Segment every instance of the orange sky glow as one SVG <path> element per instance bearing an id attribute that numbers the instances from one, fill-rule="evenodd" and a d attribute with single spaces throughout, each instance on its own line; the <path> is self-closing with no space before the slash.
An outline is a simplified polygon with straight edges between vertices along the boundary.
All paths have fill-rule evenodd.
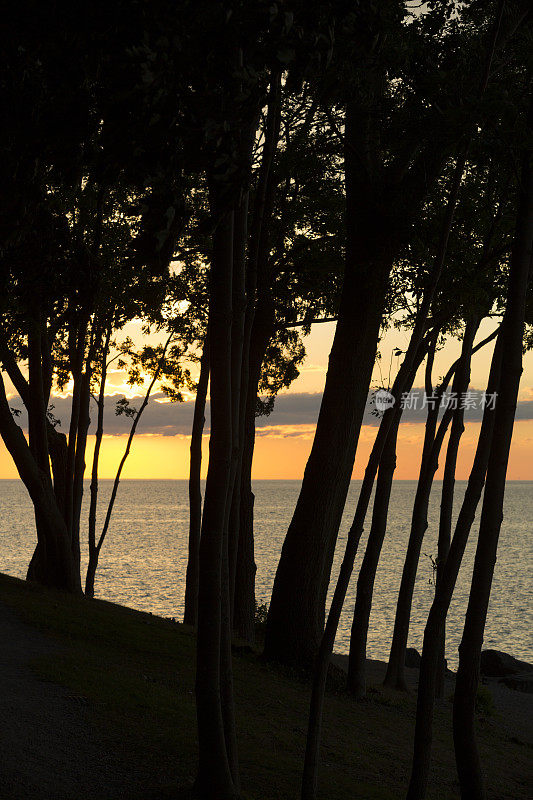
<path id="1" fill-rule="evenodd" d="M 301 479 L 314 436 L 314 425 L 306 424 L 265 426 L 259 429 L 256 444 L 253 474 L 254 479 Z M 186 435 L 137 434 L 123 473 L 123 478 L 187 479 L 190 437 Z M 299 376 L 289 392 L 322 392 L 334 328 L 333 324 L 318 325 L 305 341 L 307 357 Z M 533 420 L 516 420 L 507 478 L 514 480 L 533 480 Z M 424 426 L 420 423 L 404 422 L 400 427 L 396 479 L 417 479 Z M 406 348 L 408 332 L 392 331 L 383 338 L 380 347 L 382 356 L 374 372 L 373 386 L 389 383 L 389 370 L 393 379 L 399 361 L 390 355 L 394 347 Z M 101 457 L 101 478 L 112 478 L 125 447 L 126 435 L 104 436 Z M 458 480 L 468 478 L 479 431 L 479 422 L 467 422 L 460 449 L 457 473 Z M 377 429 L 375 425 L 364 425 L 361 432 L 353 477 L 358 479 L 362 477 Z M 474 356 L 471 386 L 481 390 L 485 387 L 492 349 L 490 345 Z M 436 379 L 442 375 L 459 354 L 460 342 L 452 341 L 437 355 L 435 366 Z M 520 395 L 521 399 L 533 399 L 533 352 L 525 355 Z M 17 478 L 16 469 L 4 445 L 0 441 L 0 478 Z M 486 321 L 478 336 L 478 342 L 495 328 L 495 321 Z M 88 436 L 87 476 L 90 472 L 94 437 Z M 204 474 L 208 458 L 208 436 L 204 436 Z M 414 384 L 423 385 L 422 369 Z M 118 379 L 109 392 L 122 389 Z M 442 477 L 443 455 L 437 477 Z"/>

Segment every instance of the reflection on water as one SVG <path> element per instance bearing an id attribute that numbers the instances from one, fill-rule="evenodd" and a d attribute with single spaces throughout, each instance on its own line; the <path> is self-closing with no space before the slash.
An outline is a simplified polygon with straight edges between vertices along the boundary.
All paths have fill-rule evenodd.
<path id="1" fill-rule="evenodd" d="M 101 556 L 96 582 L 96 593 L 98 597 L 164 616 L 182 618 L 187 553 L 188 521 L 187 485 L 185 481 L 152 481 L 126 480 L 121 483 L 109 532 Z M 508 482 L 505 510 L 484 646 L 505 650 L 520 658 L 533 661 L 531 585 L 533 497 L 533 482 Z M 369 636 L 369 656 L 386 659 L 392 632 L 395 607 L 416 485 L 415 481 L 395 481 L 392 493 L 388 531 L 377 577 Z M 257 592 L 258 601 L 268 601 L 283 540 L 299 491 L 299 481 L 255 481 Z M 23 485 L 18 481 L 0 480 L 0 571 L 23 578 L 33 549 L 35 538 L 32 508 Z M 430 509 L 429 526 L 421 557 L 413 606 L 410 646 L 421 647 L 424 625 L 432 595 L 430 555 L 435 555 L 441 482 L 436 482 Z M 449 617 L 447 655 L 451 666 L 455 665 L 467 601 L 477 530 L 474 526 Z M 335 559 L 334 578 L 339 568 L 347 532 L 355 506 L 360 482 L 355 480 L 351 486 Z M 337 651 L 347 652 L 355 592 L 355 579 L 352 580 L 336 643 Z M 100 526 L 105 513 L 105 502 L 111 492 L 111 481 L 101 481 Z M 458 481 L 455 508 L 457 512 L 467 484 Z M 356 573 L 364 550 L 369 524 L 367 524 L 356 565 Z M 86 519 L 82 540 L 82 559 L 86 560 Z"/>

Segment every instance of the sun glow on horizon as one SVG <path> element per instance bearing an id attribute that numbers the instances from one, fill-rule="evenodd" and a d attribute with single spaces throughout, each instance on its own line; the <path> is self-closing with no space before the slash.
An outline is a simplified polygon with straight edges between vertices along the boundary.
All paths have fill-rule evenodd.
<path id="1" fill-rule="evenodd" d="M 253 474 L 253 479 L 301 479 L 313 441 L 314 425 L 280 425 L 259 429 L 256 441 Z M 136 435 L 131 452 L 123 471 L 123 479 L 188 479 L 190 436 L 182 434 L 167 436 L 152 433 Z M 398 439 L 396 480 L 417 480 L 424 429 L 424 423 L 402 423 Z M 507 476 L 508 480 L 533 480 L 533 420 L 518 420 L 515 425 Z M 127 435 L 104 435 L 100 458 L 100 478 L 105 479 L 114 478 L 126 445 Z M 461 442 L 456 479 L 463 480 L 468 479 L 479 432 L 480 422 L 467 422 Z M 353 476 L 356 480 L 362 478 L 377 430 L 376 426 L 364 425 L 361 430 Z M 16 468 L 4 444 L 0 441 L 0 479 L 18 478 Z M 88 439 L 86 477 L 90 476 L 95 437 L 90 435 Z M 203 435 L 202 477 L 207 470 L 209 435 Z M 442 477 L 444 457 L 441 458 L 436 480 Z"/>

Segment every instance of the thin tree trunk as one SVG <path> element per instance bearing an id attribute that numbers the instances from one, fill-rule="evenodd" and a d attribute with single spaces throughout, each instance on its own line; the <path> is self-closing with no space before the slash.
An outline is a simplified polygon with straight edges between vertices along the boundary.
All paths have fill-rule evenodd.
<path id="1" fill-rule="evenodd" d="M 248 309 L 248 299 L 246 291 L 246 253 L 249 188 L 249 182 L 243 189 L 233 211 L 232 278 L 231 284 L 232 290 L 231 307 L 232 311 L 230 371 L 231 375 L 231 459 L 223 533 L 220 668 L 220 691 L 227 757 L 236 795 L 240 793 L 240 784 L 233 691 L 232 647 L 234 581 L 238 542 L 238 517 L 232 521 L 232 510 L 239 480 L 242 451 L 243 386 L 246 392 L 248 373 L 249 336 L 245 335 L 245 326 Z M 248 179 L 250 175 L 253 140 L 256 131 L 255 124 L 241 139 L 241 155 L 247 167 Z"/>
<path id="2" fill-rule="evenodd" d="M 239 535 L 240 476 L 244 430 L 244 405 L 246 400 L 251 323 L 254 314 L 255 296 L 255 287 L 247 290 L 246 259 L 247 227 L 249 192 L 247 188 L 236 207 L 234 214 L 232 327 L 232 460 L 229 490 L 229 501 L 226 511 L 225 534 L 228 540 L 228 593 L 230 629 L 233 630 L 233 613 L 236 565 Z M 246 156 L 251 160 L 251 136 Z"/>
<path id="3" fill-rule="evenodd" d="M 443 567 L 448 555 L 451 541 L 453 506 L 455 483 L 455 475 L 460 442 L 464 431 L 464 406 L 460 401 L 453 414 L 446 454 L 441 494 L 441 500 L 439 520 L 438 546 L 436 580 L 436 587 L 441 579 Z M 440 653 L 436 687 L 436 698 L 442 698 L 444 693 L 446 666 L 445 651 L 445 623 L 441 630 Z M 473 341 L 479 327 L 480 318 L 469 320 L 466 325 L 465 338 Z M 468 371 L 468 377 L 465 377 L 461 391 L 466 391 L 468 387 L 470 378 L 470 358 L 468 363 L 465 367 Z"/>
<path id="4" fill-rule="evenodd" d="M 233 251 L 233 211 L 227 211 L 220 217 L 213 239 L 209 322 L 210 338 L 210 381 L 211 415 L 210 452 L 200 542 L 200 567 L 198 603 L 196 677 L 196 702 L 198 729 L 199 762 L 195 788 L 198 795 L 206 800 L 232 800 L 236 795 L 227 749 L 221 693 L 221 666 L 223 585 L 222 570 L 227 561 L 224 557 L 225 538 L 224 534 L 232 455 L 231 348 Z"/>
<path id="5" fill-rule="evenodd" d="M 91 474 L 90 495 L 90 503 L 88 521 L 88 546 L 89 554 L 85 585 L 85 594 L 89 597 L 94 597 L 95 579 L 99 554 L 96 541 L 96 521 L 98 497 L 98 481 L 99 459 L 104 430 L 105 388 L 108 366 L 107 362 L 112 332 L 111 322 L 107 329 L 102 350 L 100 383 L 97 401 L 97 424 Z"/>
<path id="6" fill-rule="evenodd" d="M 232 628 L 236 630 L 235 619 L 235 597 L 238 593 L 239 601 L 248 611 L 252 606 L 255 615 L 255 569 L 250 570 L 250 558 L 253 565 L 253 529 L 250 525 L 249 506 L 247 502 L 241 514 L 242 485 L 246 478 L 242 471 L 248 467 L 243 462 L 248 420 L 248 407 L 250 395 L 254 390 L 251 372 L 254 368 L 250 361 L 255 346 L 253 342 L 258 286 L 260 293 L 264 292 L 268 282 L 267 277 L 270 246 L 269 225 L 272 216 L 276 186 L 273 174 L 273 164 L 276 148 L 279 140 L 281 120 L 281 72 L 274 72 L 271 79 L 265 128 L 265 138 L 257 182 L 249 241 L 249 252 L 246 264 L 246 295 L 247 301 L 243 333 L 241 373 L 239 392 L 239 451 L 229 519 L 230 565 L 230 599 Z M 236 241 L 243 263 L 247 236 L 247 213 L 242 219 L 241 229 Z M 241 617 L 240 624 L 242 633 L 247 625 L 242 623 L 242 607 L 238 613 Z M 251 160 L 251 138 L 245 155 Z M 253 616 L 250 634 L 253 640 Z M 243 579 L 243 584 L 236 587 L 237 581 Z M 241 528 L 241 521 L 246 525 Z"/>
<path id="7" fill-rule="evenodd" d="M 307 463 L 299 499 L 285 540 L 275 580 L 267 622 L 265 654 L 268 659 L 293 663 L 306 667 L 313 663 L 324 627 L 324 611 L 336 541 L 348 490 L 376 351 L 386 288 L 399 239 L 384 235 L 385 226 L 370 202 L 361 203 L 363 194 L 356 182 L 359 168 L 354 145 L 360 135 L 361 121 L 350 102 L 347 108 L 345 132 L 347 227 L 346 265 L 338 319 L 313 446 Z M 449 194 L 433 270 L 433 291 L 442 270 L 466 158 L 467 145 L 457 159 L 452 176 Z M 425 299 L 431 304 L 430 292 Z"/>
<path id="8" fill-rule="evenodd" d="M 74 466 L 73 495 L 72 544 L 73 554 L 76 559 L 80 560 L 80 525 L 83 496 L 83 483 L 86 465 L 85 458 L 88 431 L 90 423 L 90 414 L 89 409 L 90 399 L 91 365 L 92 355 L 88 356 L 86 367 L 80 382 L 80 407 L 78 419 L 78 428 L 76 438 L 76 448 Z"/>
<path id="9" fill-rule="evenodd" d="M 388 511 L 393 477 L 396 466 L 396 449 L 398 432 L 401 416 L 401 410 L 394 419 L 380 460 L 373 509 L 372 522 L 367 545 L 358 578 L 356 600 L 351 631 L 347 683 L 348 689 L 358 700 L 366 695 L 366 655 L 368 631 L 375 577 L 387 526 Z"/>
<path id="10" fill-rule="evenodd" d="M 188 557 L 184 606 L 184 623 L 195 627 L 197 620 L 200 536 L 201 530 L 202 505 L 201 482 L 202 440 L 205 418 L 205 410 L 209 378 L 209 337 L 206 333 L 200 365 L 200 372 L 196 394 L 190 448 L 189 493 L 189 532 Z"/>
<path id="11" fill-rule="evenodd" d="M 87 326 L 86 321 L 81 321 L 76 331 L 76 340 L 71 348 L 71 367 L 73 379 L 73 388 L 68 439 L 66 476 L 65 487 L 65 503 L 64 516 L 67 528 L 72 540 L 73 532 L 74 506 L 74 479 L 76 455 L 76 444 L 81 404 L 81 393 L 82 373 L 85 345 L 85 339 Z"/>
<path id="12" fill-rule="evenodd" d="M 515 239 L 510 265 L 508 297 L 502 328 L 503 350 L 505 357 L 502 364 L 495 416 L 494 430 L 489 458 L 473 575 L 462 640 L 459 649 L 459 665 L 457 675 L 453 711 L 454 744 L 462 799 L 467 800 L 484 800 L 486 795 L 474 727 L 475 701 L 479 677 L 479 663 L 502 519 L 507 467 L 512 436 L 518 391 L 522 369 L 522 354 L 526 297 L 531 266 L 533 245 L 533 172 L 531 147 L 525 151 L 520 184 L 520 194 Z M 533 133 L 533 102 L 531 102 L 528 121 L 528 135 Z"/>
<path id="13" fill-rule="evenodd" d="M 340 618 L 368 508 L 375 478 L 385 445 L 397 412 L 393 406 L 386 411 L 381 422 L 366 468 L 353 521 L 348 534 L 345 552 L 327 620 L 317 656 L 313 676 L 312 694 L 310 706 L 301 795 L 302 800 L 315 800 L 317 791 L 320 742 L 325 691 L 328 669 Z M 423 359 L 428 343 L 421 343 L 428 313 L 440 272 L 440 266 L 433 274 L 420 308 L 406 355 L 394 382 L 391 392 L 395 399 L 395 404 L 399 404 L 399 400 L 408 380 L 413 380 L 416 372 L 417 356 Z"/>
<path id="14" fill-rule="evenodd" d="M 423 457 L 413 510 L 410 535 L 405 559 L 397 604 L 391 649 L 384 684 L 402 691 L 407 691 L 405 676 L 405 654 L 407 646 L 413 595 L 423 539 L 428 526 L 428 508 L 434 477 L 438 467 L 438 461 L 443 441 L 453 415 L 453 408 L 447 407 L 435 436 L 433 431 L 437 421 L 439 402 L 443 395 L 443 385 L 436 393 L 435 406 L 429 410 L 424 445 L 425 457 Z M 475 331 L 469 330 L 463 341 L 460 367 L 456 370 L 453 385 L 454 396 L 458 397 L 465 391 L 468 385 L 470 359 Z"/>
<path id="15" fill-rule="evenodd" d="M 426 795 L 431 755 L 433 718 L 437 679 L 437 669 L 441 653 L 440 632 L 447 615 L 464 553 L 484 484 L 494 424 L 494 410 L 489 402 L 485 407 L 473 464 L 448 555 L 443 567 L 425 628 L 417 698 L 417 709 L 412 769 L 407 800 L 422 800 Z M 498 390 L 502 355 L 502 338 L 500 334 L 493 355 L 487 389 L 488 398 Z"/>
<path id="16" fill-rule="evenodd" d="M 174 334 L 171 333 L 165 343 L 159 363 L 146 392 L 142 403 L 133 420 L 125 449 L 117 469 L 105 518 L 101 533 L 97 543 L 93 545 L 92 533 L 89 534 L 90 548 L 89 564 L 86 576 L 86 593 L 90 596 L 94 596 L 94 583 L 100 552 L 104 543 L 109 527 L 123 468 L 129 455 L 138 424 L 147 405 L 153 388 L 160 375 L 166 351 Z M 103 425 L 103 390 L 102 385 L 100 389 L 101 395 L 99 405 L 99 414 L 101 408 L 102 418 L 98 420 L 98 426 Z M 97 495 L 95 491 L 92 495 L 96 504 Z M 95 504 L 92 517 L 95 520 L 96 509 Z M 93 460 L 93 481 L 95 477 Z M 101 436 L 96 435 L 101 443 Z M 96 465 L 96 471 L 98 466 L 98 459 Z M 98 456 L 100 447 L 98 444 Z M 97 488 L 97 482 L 94 487 Z"/>
<path id="17" fill-rule="evenodd" d="M 252 490 L 251 476 L 255 439 L 255 415 L 261 369 L 267 347 L 274 330 L 274 308 L 269 292 L 260 292 L 255 313 L 250 345 L 249 370 L 244 426 L 244 436 L 240 484 L 240 503 L 239 540 L 237 556 L 234 601 L 234 629 L 238 637 L 248 642 L 253 642 L 255 637 L 254 623 L 255 619 L 255 580 L 256 568 L 254 556 L 254 543 L 253 520 L 254 496 Z"/>
<path id="18" fill-rule="evenodd" d="M 387 526 L 388 511 L 393 477 L 396 465 L 396 448 L 398 431 L 401 420 L 402 410 L 398 403 L 380 461 L 373 510 L 372 522 L 366 549 L 358 578 L 356 600 L 351 633 L 347 685 L 348 690 L 360 699 L 366 694 L 366 651 L 368 631 L 375 577 Z M 404 388 L 405 392 L 411 388 L 418 369 L 426 353 L 427 346 L 420 346 L 412 372 Z M 436 334 L 432 338 L 436 341 Z"/>
<path id="19" fill-rule="evenodd" d="M 38 467 L 49 479 L 50 471 L 47 434 L 46 427 L 46 415 L 47 409 L 44 396 L 44 387 L 42 363 L 42 324 L 41 315 L 37 312 L 29 322 L 28 339 L 29 404 L 28 419 L 29 446 Z"/>

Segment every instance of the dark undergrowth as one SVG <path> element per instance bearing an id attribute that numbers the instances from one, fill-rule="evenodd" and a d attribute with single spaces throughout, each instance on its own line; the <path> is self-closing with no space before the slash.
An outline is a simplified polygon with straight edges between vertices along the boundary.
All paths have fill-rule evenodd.
<path id="1" fill-rule="evenodd" d="M 142 763 L 144 774 L 151 775 L 149 788 L 160 787 L 161 798 L 189 797 L 196 766 L 196 740 L 194 698 L 194 636 L 191 630 L 174 622 L 102 601 L 73 597 L 0 575 L 0 597 L 23 621 L 44 631 L 58 643 L 56 652 L 31 665 L 41 677 L 65 685 L 88 709 L 106 741 L 115 739 L 136 764 Z M 408 778 L 415 709 L 415 697 L 390 692 L 379 686 L 371 686 L 366 700 L 358 703 L 339 689 L 338 675 L 326 700 L 319 796 L 325 800 L 397 800 L 404 796 Z M 243 796 L 251 800 L 298 799 L 310 688 L 307 682 L 279 672 L 263 663 L 257 654 L 240 647 L 234 659 L 235 686 Z M 518 739 L 512 740 L 502 732 L 496 715 L 479 717 L 480 745 L 489 784 L 489 796 L 495 800 L 526 800 L 529 791 L 521 777 L 527 774 L 530 752 Z M 434 800 L 450 800 L 458 797 L 452 741 L 450 703 L 444 701 L 437 707 L 430 797 Z"/>

